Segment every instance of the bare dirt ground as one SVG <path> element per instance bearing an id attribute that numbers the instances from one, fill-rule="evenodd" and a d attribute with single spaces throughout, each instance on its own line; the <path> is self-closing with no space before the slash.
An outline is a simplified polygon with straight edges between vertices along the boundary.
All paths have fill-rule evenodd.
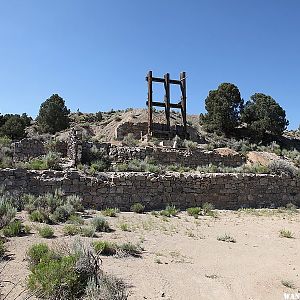
<path id="1" fill-rule="evenodd" d="M 279 212 L 275 210 L 246 210 L 244 211 L 218 211 L 217 218 L 207 216 L 196 219 L 185 212 L 179 213 L 178 217 L 168 218 L 149 214 L 119 213 L 117 217 L 107 217 L 110 225 L 115 231 L 110 233 L 99 233 L 97 238 L 81 238 L 87 242 L 94 240 L 107 240 L 120 243 L 127 242 L 140 243 L 144 250 L 140 258 L 127 257 L 123 258 L 109 257 L 103 257 L 103 269 L 125 280 L 128 285 L 129 299 L 256 299 L 284 299 L 283 293 L 296 293 L 300 287 L 300 232 L 299 228 L 300 220 L 300 212 Z M 62 231 L 62 225 L 52 226 L 55 230 L 55 239 L 44 239 L 38 236 L 35 227 L 41 225 L 27 221 L 26 213 L 20 213 L 26 223 L 32 226 L 32 234 L 27 236 L 11 238 L 8 243 L 11 260 L 3 264 L 2 279 L 16 283 L 19 282 L 7 299 L 14 299 L 24 289 L 26 277 L 29 273 L 25 259 L 27 250 L 33 243 L 44 242 L 51 244 L 69 243 L 77 237 L 64 237 Z M 294 238 L 288 238 L 280 237 L 279 231 L 283 229 L 289 230 L 294 233 Z M 235 243 L 217 240 L 226 234 L 235 239 Z M 122 231 L 120 227 L 125 222 L 130 231 Z M 5 283 L 4 292 L 10 289 L 12 283 Z M 16 299 L 26 299 L 25 292 Z"/>

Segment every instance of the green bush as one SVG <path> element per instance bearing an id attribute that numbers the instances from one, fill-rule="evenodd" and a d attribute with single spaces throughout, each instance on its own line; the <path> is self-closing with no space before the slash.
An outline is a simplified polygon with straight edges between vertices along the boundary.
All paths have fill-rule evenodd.
<path id="1" fill-rule="evenodd" d="M 17 211 L 15 207 L 12 206 L 10 199 L 10 197 L 7 197 L 3 195 L 1 196 L 0 197 L 0 229 L 7 225 L 15 216 Z"/>
<path id="2" fill-rule="evenodd" d="M 91 226 L 85 226 L 81 227 L 81 236 L 86 237 L 94 237 L 95 235 L 95 228 Z"/>
<path id="3" fill-rule="evenodd" d="M 27 259 L 32 267 L 33 266 L 34 266 L 41 262 L 41 260 L 47 256 L 50 252 L 48 245 L 47 245 L 43 243 L 39 243 L 41 244 L 36 244 L 30 247 L 27 252 Z"/>
<path id="4" fill-rule="evenodd" d="M 116 253 L 116 244 L 106 241 L 97 241 L 93 243 L 93 246 L 96 252 L 103 255 L 108 256 L 115 255 Z"/>
<path id="5" fill-rule="evenodd" d="M 47 212 L 46 212 L 42 210 L 35 210 L 31 212 L 29 216 L 29 219 L 34 222 L 45 223 L 50 223 L 49 213 L 48 215 Z"/>
<path id="6" fill-rule="evenodd" d="M 3 257 L 4 257 L 7 250 L 4 242 L 1 238 L 0 240 L 0 261 L 1 261 Z"/>
<path id="7" fill-rule="evenodd" d="M 7 114 L 3 116 L 0 115 L 1 120 L 0 121 L 0 136 L 4 137 L 8 137 L 11 139 L 20 139 L 25 137 L 26 135 L 25 128 L 30 125 L 32 118 L 27 116 L 25 113 L 21 115 L 15 114 L 16 115 L 8 114 Z"/>
<path id="8" fill-rule="evenodd" d="M 98 283 L 94 280 L 89 280 L 89 281 L 86 287 L 86 295 L 84 299 L 85 300 L 104 300 L 102 299 L 111 300 L 127 300 L 128 296 L 126 292 L 126 286 L 122 280 L 115 277 L 114 276 L 103 273 L 101 277 L 99 278 Z"/>
<path id="9" fill-rule="evenodd" d="M 199 207 L 190 207 L 192 208 L 188 208 L 187 211 L 188 215 L 192 216 L 196 218 L 198 218 L 198 217 L 201 212 L 201 208 Z"/>
<path id="10" fill-rule="evenodd" d="M 65 225 L 63 228 L 64 235 L 72 236 L 80 234 L 81 230 L 82 229 L 78 226 L 73 224 L 67 224 L 69 225 Z"/>
<path id="11" fill-rule="evenodd" d="M 41 237 L 46 238 L 52 238 L 54 235 L 54 230 L 49 226 L 48 225 L 38 228 L 38 232 Z"/>
<path id="12" fill-rule="evenodd" d="M 81 216 L 77 215 L 73 214 L 75 215 L 71 215 L 68 219 L 66 223 L 71 224 L 82 225 L 84 224 L 84 220 Z"/>
<path id="13" fill-rule="evenodd" d="M 160 211 L 160 215 L 168 217 L 175 216 L 178 214 L 179 210 L 177 209 L 176 208 L 174 205 L 167 205 L 165 210 Z"/>
<path id="14" fill-rule="evenodd" d="M 268 167 L 272 174 L 273 173 L 278 175 L 285 174 L 291 176 L 296 176 L 299 174 L 299 170 L 290 163 L 286 162 L 282 160 L 278 161 L 273 161 L 270 163 L 269 163 Z"/>
<path id="15" fill-rule="evenodd" d="M 110 228 L 108 222 L 104 219 L 106 218 L 100 217 L 94 217 L 91 221 L 92 226 L 94 227 L 97 232 L 109 232 L 110 230 Z"/>
<path id="16" fill-rule="evenodd" d="M 107 208 L 103 210 L 102 213 L 105 216 L 112 217 L 116 217 L 119 212 L 119 209 L 117 208 Z"/>
<path id="17" fill-rule="evenodd" d="M 143 213 L 145 209 L 145 206 L 143 204 L 139 203 L 134 203 L 131 207 L 131 211 L 137 213 Z"/>
<path id="18" fill-rule="evenodd" d="M 44 170 L 48 169 L 59 170 L 61 169 L 60 164 L 60 154 L 59 154 L 55 152 L 49 152 L 49 153 L 39 158 L 34 158 L 30 160 L 31 161 L 25 163 L 25 168 L 35 170 Z"/>
<path id="19" fill-rule="evenodd" d="M 102 255 L 110 256 L 113 255 L 119 254 L 122 256 L 139 256 L 141 253 L 141 248 L 138 246 L 129 242 L 130 243 L 124 243 L 120 245 L 106 241 L 97 241 L 93 243 L 93 246 L 96 252 Z"/>
<path id="20" fill-rule="evenodd" d="M 59 259 L 44 261 L 43 260 L 33 268 L 31 273 L 28 278 L 28 286 L 30 290 L 35 292 L 36 296 L 41 297 L 45 299 L 75 299 L 81 294 L 83 289 L 85 285 L 80 282 L 80 278 L 77 273 L 75 267 L 76 262 L 76 258 L 73 254 L 68 256 L 65 256 Z"/>
<path id="21" fill-rule="evenodd" d="M 202 208 L 203 215 L 205 215 L 213 217 L 217 217 L 217 213 L 214 210 L 214 205 L 208 202 L 204 202 L 206 203 L 203 203 Z"/>
<path id="22" fill-rule="evenodd" d="M 139 246 L 129 242 L 128 243 L 124 243 L 120 245 L 117 246 L 117 250 L 122 252 L 124 254 L 130 256 L 139 256 L 141 253 L 141 248 Z"/>
<path id="23" fill-rule="evenodd" d="M 128 134 L 128 135 L 124 137 L 122 143 L 124 146 L 135 147 L 138 145 L 138 141 L 135 139 L 133 134 L 131 133 Z"/>
<path id="24" fill-rule="evenodd" d="M 121 291 L 125 292 L 125 286 L 121 287 L 117 280 L 107 283 L 108 277 L 100 268 L 101 263 L 93 249 L 88 246 L 84 245 L 78 239 L 71 248 L 64 246 L 64 251 L 57 252 L 51 251 L 45 244 L 34 245 L 28 252 L 28 258 L 31 265 L 31 273 L 28 278 L 28 287 L 33 292 L 36 297 L 40 298 L 53 300 L 58 299 L 105 299 L 109 300 L 118 299 L 128 299 L 119 297 Z M 97 298 L 88 298 L 94 295 Z M 116 298 L 110 298 L 112 294 Z M 90 285 L 93 281 L 93 287 Z"/>
<path id="25" fill-rule="evenodd" d="M 10 223 L 2 229 L 3 235 L 7 237 L 14 237 L 19 236 L 23 234 L 24 234 L 24 228 L 21 222 L 22 221 L 16 220 Z"/>
<path id="26" fill-rule="evenodd" d="M 51 217 L 53 221 L 58 223 L 61 222 L 66 222 L 69 218 L 69 217 L 75 213 L 75 210 L 73 206 L 69 204 L 65 204 L 65 205 L 60 206 L 56 208 Z"/>

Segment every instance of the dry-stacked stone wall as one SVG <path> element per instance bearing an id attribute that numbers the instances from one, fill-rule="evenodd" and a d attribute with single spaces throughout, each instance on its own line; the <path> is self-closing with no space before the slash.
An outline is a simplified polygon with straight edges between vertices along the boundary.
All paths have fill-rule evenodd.
<path id="1" fill-rule="evenodd" d="M 44 144 L 41 140 L 30 138 L 26 138 L 12 144 L 13 156 L 14 161 L 18 162 L 21 161 L 25 161 L 31 158 L 37 157 L 46 154 L 47 151 Z"/>
<path id="2" fill-rule="evenodd" d="M 188 167 L 195 168 L 198 166 L 204 166 L 209 164 L 220 165 L 230 167 L 237 167 L 243 165 L 246 160 L 244 156 L 237 153 L 232 153 L 224 156 L 217 151 L 210 151 L 198 148 L 193 150 L 183 149 L 178 149 L 166 147 L 128 147 L 111 145 L 110 143 L 88 142 L 83 142 L 78 133 L 70 134 L 68 141 L 59 141 L 55 142 L 53 151 L 61 153 L 62 157 L 67 157 L 72 161 L 74 166 L 80 163 L 86 163 L 89 159 L 89 153 L 93 147 L 94 147 L 108 155 L 112 163 L 119 163 L 128 162 L 131 160 L 136 159 L 145 160 L 147 157 L 153 159 L 156 163 L 164 165 L 177 164 Z M 13 143 L 13 153 L 14 161 L 25 161 L 31 158 L 40 156 L 47 153 L 47 148 L 46 143 L 36 139 L 24 139 L 19 142 Z"/>
<path id="3" fill-rule="evenodd" d="M 163 174 L 143 173 L 102 173 L 97 177 L 90 177 L 76 171 L 32 171 L 20 169 L 5 169 L 0 171 L 0 185 L 4 185 L 8 190 L 27 193 L 40 194 L 47 192 L 52 192 L 59 187 L 67 194 L 76 194 L 82 197 L 85 205 L 101 209 L 107 207 L 117 207 L 123 210 L 129 210 L 131 205 L 136 202 L 145 203 L 147 210 L 164 208 L 166 204 L 173 204 L 181 208 L 199 206 L 205 202 L 210 202 L 220 209 L 236 209 L 242 207 L 279 207 L 291 202 L 300 205 L 300 179 L 283 176 L 255 174 L 228 174 L 172 173 Z"/>
<path id="4" fill-rule="evenodd" d="M 143 148 L 139 147 L 110 147 L 109 155 L 112 161 L 120 163 L 123 162 L 127 162 L 133 159 L 145 159 L 146 157 L 151 158 L 159 164 L 165 165 L 176 164 L 182 165 L 188 167 L 195 168 L 198 166 L 203 166 L 211 164 L 216 165 L 220 165 L 230 167 L 237 167 L 242 165 L 246 162 L 245 157 L 237 153 L 228 155 L 222 155 L 216 151 L 209 151 L 201 149 L 195 149 L 191 150 L 157 147 L 158 148 L 146 147 Z"/>

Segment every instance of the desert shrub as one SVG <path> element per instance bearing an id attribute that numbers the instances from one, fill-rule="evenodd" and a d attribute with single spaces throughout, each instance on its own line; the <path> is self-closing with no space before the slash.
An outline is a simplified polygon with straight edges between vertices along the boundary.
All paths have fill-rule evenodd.
<path id="1" fill-rule="evenodd" d="M 197 171 L 203 173 L 217 173 L 218 171 L 218 166 L 211 164 L 204 166 L 199 166 L 197 167 Z"/>
<path id="2" fill-rule="evenodd" d="M 81 293 L 82 295 L 81 289 L 84 288 L 84 284 L 81 283 L 78 275 L 75 268 L 76 262 L 76 255 L 70 255 L 68 256 L 64 256 L 58 259 L 52 259 L 44 261 L 43 260 L 33 268 L 31 273 L 28 278 L 28 286 L 30 290 L 35 292 L 37 296 L 46 299 L 76 299 Z"/>
<path id="3" fill-rule="evenodd" d="M 281 231 L 280 229 L 279 235 L 280 233 L 280 237 L 287 238 L 294 238 L 294 234 L 289 230 L 283 229 Z"/>
<path id="4" fill-rule="evenodd" d="M 81 227 L 81 236 L 86 237 L 94 237 L 95 235 L 95 228 L 91 226 L 85 226 Z"/>
<path id="5" fill-rule="evenodd" d="M 7 136 L 0 136 L 0 148 L 7 147 L 9 148 L 10 147 L 12 142 L 11 138 L 10 138 Z"/>
<path id="6" fill-rule="evenodd" d="M 57 207 L 51 216 L 51 219 L 55 222 L 66 222 L 69 218 L 71 215 L 75 214 L 75 210 L 73 206 L 69 204 L 67 204 Z"/>
<path id="7" fill-rule="evenodd" d="M 226 242 L 236 243 L 236 240 L 234 238 L 227 234 L 225 234 L 216 238 L 218 239 L 216 240 Z"/>
<path id="8" fill-rule="evenodd" d="M 169 171 L 182 173 L 186 172 L 190 172 L 191 170 L 191 168 L 183 166 L 179 164 L 174 164 L 166 166 L 166 170 Z"/>
<path id="9" fill-rule="evenodd" d="M 9 200 L 10 200 L 10 198 L 5 196 L 0 196 L 0 229 L 7 225 L 15 216 L 17 211 L 15 207 L 13 207 Z"/>
<path id="10" fill-rule="evenodd" d="M 120 229 L 123 231 L 130 231 L 129 225 L 126 223 L 121 223 L 120 225 Z"/>
<path id="11" fill-rule="evenodd" d="M 119 209 L 117 208 L 107 208 L 103 210 L 102 213 L 105 216 L 112 217 L 116 217 L 119 212 Z"/>
<path id="12" fill-rule="evenodd" d="M 139 213 L 143 213 L 145 209 L 145 206 L 143 204 L 139 203 L 135 203 L 130 207 L 132 208 L 130 208 L 132 212 Z"/>
<path id="13" fill-rule="evenodd" d="M 199 144 L 190 140 L 184 140 L 183 142 L 183 146 L 189 150 L 193 150 L 197 149 L 198 145 Z"/>
<path id="14" fill-rule="evenodd" d="M 204 204 L 203 202 L 202 209 L 202 214 L 208 216 L 215 217 L 215 218 L 217 217 L 217 213 L 218 212 L 214 211 L 214 205 L 212 203 L 206 202 Z"/>
<path id="15" fill-rule="evenodd" d="M 45 223 L 51 223 L 51 221 L 48 213 L 41 209 L 37 210 L 35 210 L 30 213 L 29 218 L 30 220 L 34 222 Z"/>
<path id="16" fill-rule="evenodd" d="M 23 198 L 25 204 L 24 206 L 26 210 L 30 213 L 30 219 L 33 221 L 45 223 L 57 222 L 66 222 L 71 216 L 75 215 L 76 211 L 83 210 L 80 197 L 74 195 L 66 197 L 65 198 L 61 190 L 57 190 L 52 194 L 48 193 L 37 197 L 32 195 L 24 195 Z"/>
<path id="17" fill-rule="evenodd" d="M 25 163 L 25 168 L 35 170 L 43 170 L 48 169 L 59 170 L 61 169 L 60 164 L 60 154 L 55 152 L 49 152 L 49 153 L 39 158 L 34 158 L 30 160 L 31 161 Z"/>
<path id="18" fill-rule="evenodd" d="M 31 227 L 27 224 L 25 224 L 23 228 L 25 234 L 29 234 L 31 231 Z"/>
<path id="19" fill-rule="evenodd" d="M 94 299 L 88 298 L 95 289 L 102 294 L 97 293 L 97 299 L 124 299 L 122 298 L 102 298 L 104 291 L 109 291 L 111 295 L 119 295 L 118 285 L 114 287 L 105 283 L 104 281 L 107 275 L 102 272 L 100 268 L 100 262 L 98 256 L 93 249 L 83 244 L 77 240 L 71 248 L 67 247 L 66 252 L 56 252 L 43 245 L 38 245 L 39 249 L 34 249 L 34 260 L 29 255 L 29 260 L 34 261 L 31 265 L 31 273 L 28 278 L 28 287 L 36 296 L 40 298 L 53 300 L 58 299 Z M 94 283 L 93 290 L 90 284 L 91 280 Z M 35 244 L 32 248 L 37 247 Z"/>
<path id="20" fill-rule="evenodd" d="M 54 231 L 50 226 L 46 225 L 46 226 L 39 227 L 38 230 L 39 235 L 44 238 L 52 238 L 54 235 Z"/>
<path id="21" fill-rule="evenodd" d="M 190 207 L 192 208 L 188 208 L 187 211 L 188 215 L 192 216 L 196 218 L 198 218 L 199 215 L 201 211 L 201 208 L 199 207 Z"/>
<path id="22" fill-rule="evenodd" d="M 165 210 L 160 211 L 160 215 L 168 217 L 175 216 L 178 214 L 179 210 L 177 209 L 176 208 L 174 205 L 167 205 L 165 209 Z"/>
<path id="23" fill-rule="evenodd" d="M 116 248 L 117 248 L 116 244 L 106 241 L 97 241 L 93 243 L 93 246 L 96 252 L 102 255 L 108 256 L 115 255 L 116 253 Z"/>
<path id="24" fill-rule="evenodd" d="M 84 224 L 84 220 L 81 216 L 74 214 L 75 215 L 71 215 L 68 219 L 66 223 L 71 224 L 82 225 Z"/>
<path id="25" fill-rule="evenodd" d="M 139 256 L 141 253 L 141 248 L 137 245 L 130 243 L 124 243 L 119 245 L 117 244 L 106 241 L 97 241 L 93 243 L 93 246 L 96 252 L 102 255 L 111 256 L 111 255 L 128 256 Z"/>
<path id="26" fill-rule="evenodd" d="M 3 235 L 7 237 L 14 237 L 19 236 L 23 234 L 24 234 L 24 227 L 21 222 L 22 221 L 17 220 L 13 220 L 15 221 L 11 222 L 2 229 Z"/>
<path id="27" fill-rule="evenodd" d="M 104 219 L 106 218 L 100 217 L 94 217 L 91 221 L 92 226 L 94 227 L 97 232 L 109 232 L 110 230 L 110 228 L 108 222 Z"/>
<path id="28" fill-rule="evenodd" d="M 121 255 L 130 256 L 139 256 L 141 254 L 141 250 L 140 246 L 134 244 L 130 242 L 126 243 L 124 243 L 120 245 L 117 245 L 117 251 L 122 253 L 121 254 Z"/>
<path id="29" fill-rule="evenodd" d="M 30 265 L 33 266 L 37 265 L 41 260 L 47 256 L 50 252 L 48 245 L 44 244 L 45 243 L 41 243 L 39 244 L 35 244 L 30 247 L 26 253 L 27 259 Z"/>
<path id="30" fill-rule="evenodd" d="M 110 300 L 127 300 L 128 298 L 126 291 L 126 286 L 122 280 L 117 278 L 114 276 L 106 274 L 103 273 L 101 277 L 99 278 L 99 282 L 98 286 L 95 280 L 89 280 L 85 291 L 86 295 L 83 300 L 101 300 L 105 299 Z"/>
<path id="31" fill-rule="evenodd" d="M 25 164 L 25 168 L 32 170 L 44 170 L 48 169 L 48 167 L 45 160 L 43 159 L 38 158 L 34 158 L 27 162 Z"/>
<path id="32" fill-rule="evenodd" d="M 138 141 L 133 137 L 135 136 L 131 133 L 128 134 L 128 135 L 123 138 L 122 144 L 125 146 L 134 147 L 138 145 Z"/>
<path id="33" fill-rule="evenodd" d="M 39 113 L 36 120 L 40 132 L 46 133 L 47 132 L 53 134 L 57 132 L 65 129 L 69 127 L 69 116 L 70 110 L 65 106 L 65 102 L 58 94 L 53 94 L 51 97 L 41 104 L 40 108 Z"/>
<path id="34" fill-rule="evenodd" d="M 293 212 L 298 212 L 297 207 L 295 204 L 291 203 L 287 203 L 286 205 L 286 209 Z"/>
<path id="35" fill-rule="evenodd" d="M 246 165 L 244 167 L 244 172 L 247 173 L 262 174 L 266 174 L 270 173 L 270 170 L 268 166 L 265 166 L 258 163 L 254 163 L 256 164 Z"/>
<path id="36" fill-rule="evenodd" d="M 268 167 L 272 174 L 273 173 L 278 175 L 285 174 L 291 176 L 296 176 L 299 174 L 299 170 L 291 164 L 282 160 L 274 160 L 276 161 L 272 161 L 268 166 Z"/>
<path id="37" fill-rule="evenodd" d="M 91 163 L 91 167 L 90 167 L 92 171 L 96 172 L 100 172 L 107 171 L 109 169 L 110 165 L 110 163 L 108 161 L 104 160 L 96 160 Z"/>
<path id="38" fill-rule="evenodd" d="M 72 236 L 77 235 L 81 233 L 81 228 L 79 226 L 72 224 L 68 224 L 63 227 L 64 236 L 65 235 Z"/>
<path id="39" fill-rule="evenodd" d="M 4 242 L 1 238 L 0 240 L 0 261 L 1 261 L 3 257 L 4 257 L 7 250 Z"/>
<path id="40" fill-rule="evenodd" d="M 101 120 L 102 122 L 103 117 L 101 112 L 100 111 L 95 113 L 96 121 L 100 122 Z"/>

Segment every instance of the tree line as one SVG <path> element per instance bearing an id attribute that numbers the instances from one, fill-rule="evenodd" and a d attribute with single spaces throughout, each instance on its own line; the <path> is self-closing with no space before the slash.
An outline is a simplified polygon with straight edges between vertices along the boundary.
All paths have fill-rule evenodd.
<path id="1" fill-rule="evenodd" d="M 205 127 L 207 131 L 228 135 L 234 135 L 237 129 L 242 126 L 247 129 L 249 137 L 254 137 L 262 140 L 265 134 L 282 135 L 290 122 L 286 119 L 286 114 L 283 108 L 270 96 L 260 93 L 254 93 L 247 102 L 242 99 L 238 87 L 231 83 L 221 83 L 216 90 L 211 90 L 205 100 L 205 106 L 207 113 L 200 115 L 200 123 Z M 40 133 L 49 133 L 53 134 L 69 127 L 70 123 L 69 115 L 70 111 L 67 107 L 63 98 L 57 94 L 53 94 L 52 96 L 41 104 L 38 115 L 36 119 L 37 128 Z M 20 139 L 26 136 L 25 128 L 30 125 L 33 120 L 25 113 L 21 115 L 15 114 L 0 115 L 0 136 L 6 136 L 12 139 Z"/>
<path id="2" fill-rule="evenodd" d="M 220 133 L 227 135 L 234 135 L 238 127 L 242 126 L 247 129 L 249 137 L 254 137 L 258 140 L 263 139 L 265 134 L 282 135 L 287 128 L 289 122 L 286 118 L 285 110 L 270 96 L 262 93 L 256 93 L 249 98 L 251 99 L 245 102 L 241 97 L 238 87 L 230 83 L 223 83 L 215 90 L 211 90 L 205 101 L 205 107 L 208 113 L 200 115 L 200 121 L 208 131 Z"/>

